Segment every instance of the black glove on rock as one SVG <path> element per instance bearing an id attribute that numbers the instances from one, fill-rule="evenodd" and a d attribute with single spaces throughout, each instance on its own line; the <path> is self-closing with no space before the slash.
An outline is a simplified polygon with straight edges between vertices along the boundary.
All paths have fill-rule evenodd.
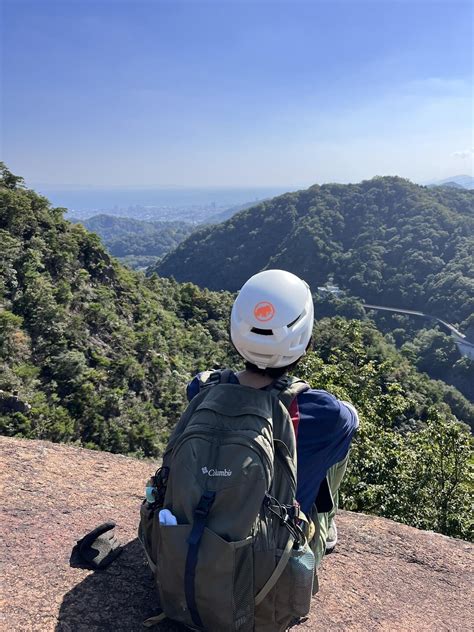
<path id="1" fill-rule="evenodd" d="M 112 563 L 117 556 L 122 552 L 122 548 L 115 536 L 113 530 L 116 525 L 114 522 L 107 522 L 97 527 L 80 539 L 73 548 L 70 560 L 70 566 L 77 568 L 81 568 L 93 570 L 102 570 Z"/>

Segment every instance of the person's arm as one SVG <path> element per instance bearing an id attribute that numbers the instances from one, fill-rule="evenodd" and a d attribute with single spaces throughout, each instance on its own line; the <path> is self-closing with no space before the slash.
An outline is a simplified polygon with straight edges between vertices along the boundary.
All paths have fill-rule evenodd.
<path id="1" fill-rule="evenodd" d="M 340 401 L 328 392 L 311 389 L 304 392 L 298 396 L 299 419 L 297 440 L 298 454 L 298 483 L 297 498 L 302 506 L 303 511 L 309 511 L 316 498 L 320 486 L 329 468 L 343 459 L 347 454 L 353 437 L 358 427 L 358 416 L 354 407 L 349 403 Z"/>
<path id="2" fill-rule="evenodd" d="M 344 400 L 340 400 L 340 404 L 341 404 L 350 411 L 350 413 L 352 416 L 352 424 L 355 424 L 355 427 L 354 432 L 358 429 L 359 425 L 359 420 L 358 413 L 356 409 L 353 404 L 349 402 Z"/>

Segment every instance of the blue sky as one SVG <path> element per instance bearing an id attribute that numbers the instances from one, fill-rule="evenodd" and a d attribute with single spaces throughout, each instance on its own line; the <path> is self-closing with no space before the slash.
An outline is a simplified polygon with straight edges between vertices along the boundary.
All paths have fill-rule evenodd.
<path id="1" fill-rule="evenodd" d="M 327 181 L 356 181 L 376 175 L 397 174 L 421 181 L 472 172 L 472 78 L 472 2 L 440 1 L 263 1 L 65 0 L 3 0 L 2 39 L 2 160 L 33 184 L 88 186 L 298 186 Z"/>

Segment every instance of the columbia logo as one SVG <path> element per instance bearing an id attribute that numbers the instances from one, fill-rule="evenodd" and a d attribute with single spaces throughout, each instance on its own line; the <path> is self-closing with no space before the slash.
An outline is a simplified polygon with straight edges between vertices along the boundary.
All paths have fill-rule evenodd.
<path id="1" fill-rule="evenodd" d="M 232 471 L 227 469 L 222 470 L 214 469 L 209 469 L 205 466 L 201 468 L 202 473 L 211 477 L 227 477 L 232 476 Z"/>

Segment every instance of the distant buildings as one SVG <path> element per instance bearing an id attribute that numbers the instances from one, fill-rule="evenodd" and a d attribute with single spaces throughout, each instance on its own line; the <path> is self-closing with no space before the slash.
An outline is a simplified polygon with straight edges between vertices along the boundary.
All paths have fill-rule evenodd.
<path id="1" fill-rule="evenodd" d="M 322 296 L 326 295 L 331 294 L 338 297 L 344 294 L 343 290 L 341 290 L 338 286 L 334 284 L 334 280 L 333 276 L 329 276 L 327 281 L 325 285 L 317 288 L 318 293 Z"/>

